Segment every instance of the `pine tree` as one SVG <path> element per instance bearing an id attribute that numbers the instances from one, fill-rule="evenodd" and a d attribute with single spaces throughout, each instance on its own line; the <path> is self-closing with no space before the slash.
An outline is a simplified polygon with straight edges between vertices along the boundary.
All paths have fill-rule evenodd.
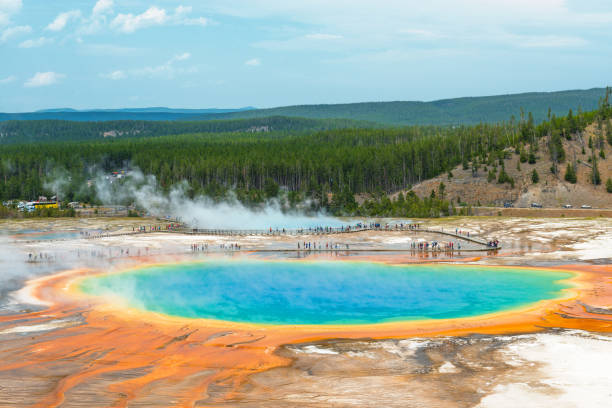
<path id="1" fill-rule="evenodd" d="M 573 184 L 577 183 L 577 176 L 574 167 L 571 163 L 568 163 L 567 166 L 565 176 L 565 180 Z"/>
<path id="2" fill-rule="evenodd" d="M 536 157 L 534 152 L 532 151 L 530 151 L 528 159 L 529 164 L 535 164 L 536 162 Z"/>
<path id="3" fill-rule="evenodd" d="M 472 162 L 472 175 L 473 177 L 477 177 L 478 173 L 479 166 L 478 158 L 475 158 Z"/>
<path id="4" fill-rule="evenodd" d="M 592 167 L 591 180 L 594 185 L 600 185 L 601 183 L 601 177 L 600 173 L 598 169 L 597 162 L 595 155 L 593 155 L 592 160 Z"/>
<path id="5" fill-rule="evenodd" d="M 525 151 L 523 147 L 521 147 L 520 152 L 520 162 L 522 163 L 526 163 L 528 161 L 528 157 L 526 152 Z"/>
<path id="6" fill-rule="evenodd" d="M 556 175 L 558 172 L 558 165 L 557 167 L 556 163 L 553 163 L 550 168 L 551 173 Z"/>
<path id="7" fill-rule="evenodd" d="M 612 179 L 610 178 L 608 178 L 606 182 L 606 190 L 608 193 L 612 193 Z"/>
<path id="8" fill-rule="evenodd" d="M 403 206 L 405 202 L 405 199 L 403 193 L 400 191 L 399 193 L 396 202 L 397 200 L 398 205 Z"/>
<path id="9" fill-rule="evenodd" d="M 522 140 L 526 142 L 531 141 L 535 131 L 533 114 L 530 111 L 528 114 L 528 118 L 527 122 L 523 122 L 520 129 L 521 133 L 521 136 Z M 522 115 L 524 118 L 524 113 Z"/>
<path id="10" fill-rule="evenodd" d="M 446 187 L 444 183 L 442 182 L 440 182 L 438 191 L 438 195 L 441 200 L 444 200 L 445 194 L 445 189 Z"/>
<path id="11" fill-rule="evenodd" d="M 499 173 L 498 178 L 498 183 L 501 184 L 505 183 L 509 183 L 513 186 L 514 180 L 505 172 L 504 168 L 502 168 Z"/>
<path id="12" fill-rule="evenodd" d="M 531 177 L 533 183 L 536 184 L 539 182 L 539 176 L 536 170 L 537 169 L 533 169 L 533 171 Z"/>
<path id="13" fill-rule="evenodd" d="M 570 109 L 567 116 L 567 121 L 569 129 L 569 134 L 573 134 L 577 132 L 577 125 L 575 117 L 574 117 L 572 109 Z"/>
<path id="14" fill-rule="evenodd" d="M 489 183 L 493 182 L 496 178 L 496 173 L 493 169 L 488 172 L 487 180 Z"/>

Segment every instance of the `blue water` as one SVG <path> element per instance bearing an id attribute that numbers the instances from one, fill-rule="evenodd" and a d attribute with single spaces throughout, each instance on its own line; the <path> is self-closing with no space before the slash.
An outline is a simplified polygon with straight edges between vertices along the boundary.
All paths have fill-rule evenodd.
<path id="1" fill-rule="evenodd" d="M 24 235 L 25 238 L 32 240 L 42 240 L 40 241 L 48 240 L 67 239 L 71 239 L 80 237 L 79 232 L 71 231 L 65 231 L 59 232 L 49 232 L 38 234 Z"/>
<path id="2" fill-rule="evenodd" d="M 541 300 L 558 297 L 561 290 L 570 285 L 559 281 L 571 277 L 569 273 L 496 267 L 432 265 L 392 266 L 378 263 L 360 262 L 231 261 L 231 260 L 149 267 L 117 274 L 86 278 L 81 284 L 81 289 L 88 294 L 121 296 L 132 307 L 176 316 L 271 324 L 361 324 L 394 321 L 467 317 L 515 308 Z"/>
<path id="3" fill-rule="evenodd" d="M 83 237 L 82 233 L 86 232 L 93 235 L 102 233 L 104 231 L 95 229 L 93 230 L 86 229 L 80 230 L 71 230 L 67 231 L 51 230 L 24 229 L 20 230 L 9 231 L 9 235 L 13 236 L 15 239 L 40 241 L 64 239 L 74 239 Z"/>

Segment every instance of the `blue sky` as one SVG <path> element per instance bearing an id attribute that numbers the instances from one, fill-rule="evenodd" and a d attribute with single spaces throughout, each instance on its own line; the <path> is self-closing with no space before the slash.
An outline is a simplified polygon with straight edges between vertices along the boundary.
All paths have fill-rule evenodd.
<path id="1" fill-rule="evenodd" d="M 16 112 L 55 107 L 105 108 L 161 106 L 192 108 L 257 106 L 265 107 L 295 104 L 401 100 L 430 100 L 455 97 L 599 87 L 612 84 L 612 2 L 608 0 L 249 0 L 158 0 L 0 0 L 0 111 Z"/>

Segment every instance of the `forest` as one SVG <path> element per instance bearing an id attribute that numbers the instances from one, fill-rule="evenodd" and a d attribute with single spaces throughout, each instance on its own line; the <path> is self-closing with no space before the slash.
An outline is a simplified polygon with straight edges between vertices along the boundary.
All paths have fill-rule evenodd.
<path id="1" fill-rule="evenodd" d="M 238 131 L 206 132 L 162 136 L 39 143 L 14 143 L 0 146 L 0 196 L 2 200 L 17 199 L 32 200 L 41 195 L 54 195 L 50 183 L 60 175 L 70 180 L 61 200 L 98 203 L 93 187 L 87 188 L 87 182 L 98 175 L 123 170 L 139 169 L 145 174 L 154 175 L 161 188 L 167 190 L 178 183 L 187 182 L 189 196 L 204 195 L 220 201 L 231 195 L 247 205 L 257 206 L 267 199 L 280 197 L 289 207 L 308 200 L 314 211 L 323 208 L 335 214 L 352 215 L 437 216 L 452 213 L 455 203 L 445 202 L 443 185 L 426 199 L 420 199 L 410 192 L 391 202 L 387 195 L 401 190 L 409 190 L 413 184 L 446 173 L 452 178 L 451 170 L 461 163 L 464 168 L 497 162 L 511 154 L 521 154 L 531 161 L 536 140 L 544 138 L 554 147 L 555 161 L 561 167 L 565 159 L 560 138 L 572 138 L 590 123 L 600 123 L 602 138 L 612 145 L 612 113 L 608 91 L 596 110 L 559 116 L 549 113 L 546 121 L 536 124 L 532 114 L 520 113 L 517 123 L 480 124 L 472 126 L 414 126 L 398 128 L 344 128 L 310 131 L 270 131 L 263 133 Z M 355 199 L 358 193 L 367 199 L 359 206 Z M 503 167 L 498 182 L 513 182 L 503 178 Z"/>
<path id="2" fill-rule="evenodd" d="M 345 119 L 313 119 L 273 116 L 262 118 L 225 120 L 195 121 L 162 121 L 130 120 L 80 122 L 60 120 L 29 120 L 21 121 L 15 120 L 0 122 L 0 144 L 77 141 L 159 136 L 173 134 L 206 133 L 236 132 L 249 133 L 263 133 L 274 131 L 278 134 L 285 132 L 309 132 L 321 130 L 345 128 L 376 127 L 375 123 L 349 120 Z"/>

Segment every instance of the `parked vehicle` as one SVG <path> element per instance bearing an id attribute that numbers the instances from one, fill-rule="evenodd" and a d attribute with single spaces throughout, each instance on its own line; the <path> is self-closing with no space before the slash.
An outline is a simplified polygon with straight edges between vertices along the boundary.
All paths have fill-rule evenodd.
<path id="1" fill-rule="evenodd" d="M 505 202 L 504 204 L 504 208 L 510 208 L 514 207 L 514 204 L 511 202 Z"/>
<path id="2" fill-rule="evenodd" d="M 531 206 L 533 208 L 542 208 L 543 206 L 541 204 L 537 203 L 532 203 Z"/>
<path id="3" fill-rule="evenodd" d="M 587 204 L 583 205 L 580 207 L 583 209 L 589 209 L 593 208 L 589 205 L 585 205 Z"/>
<path id="4" fill-rule="evenodd" d="M 562 208 L 572 208 L 572 205 L 570 204 L 566 204 L 562 206 L 564 207 Z"/>

